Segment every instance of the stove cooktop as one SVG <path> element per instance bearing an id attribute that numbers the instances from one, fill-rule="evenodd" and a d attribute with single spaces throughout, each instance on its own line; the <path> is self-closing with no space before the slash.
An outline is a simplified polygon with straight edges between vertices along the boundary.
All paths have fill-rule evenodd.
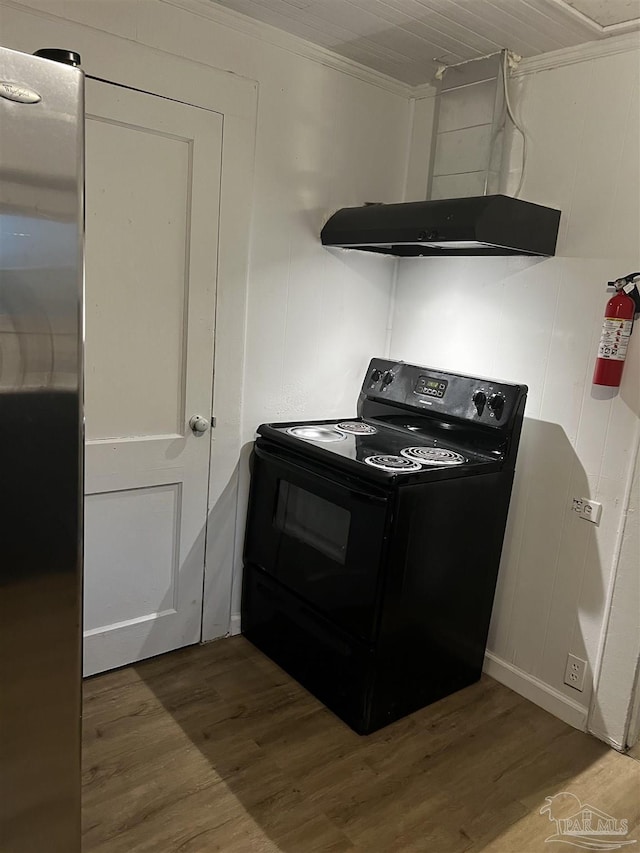
<path id="1" fill-rule="evenodd" d="M 384 423 L 361 419 L 286 424 L 266 424 L 260 427 L 259 432 L 263 437 L 292 446 L 299 452 L 321 458 L 330 464 L 345 462 L 362 466 L 360 474 L 381 473 L 389 477 L 425 476 L 432 472 L 473 467 L 498 461 L 495 456 L 480 453 L 454 444 L 421 430 L 405 426 L 390 426 Z"/>

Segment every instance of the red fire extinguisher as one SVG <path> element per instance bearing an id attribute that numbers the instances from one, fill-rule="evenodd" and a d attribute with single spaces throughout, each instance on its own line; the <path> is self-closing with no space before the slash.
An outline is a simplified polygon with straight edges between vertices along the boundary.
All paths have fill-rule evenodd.
<path id="1" fill-rule="evenodd" d="M 593 384 L 616 387 L 620 384 L 635 314 L 640 310 L 637 287 L 633 286 L 633 295 L 629 295 L 624 288 L 633 283 L 635 279 L 640 277 L 640 273 L 633 273 L 612 283 L 616 289 L 616 294 L 607 302 L 593 378 Z"/>

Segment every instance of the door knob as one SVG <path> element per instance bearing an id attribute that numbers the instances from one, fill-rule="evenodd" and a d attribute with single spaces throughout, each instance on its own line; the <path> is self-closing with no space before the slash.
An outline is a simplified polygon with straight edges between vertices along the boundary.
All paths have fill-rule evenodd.
<path id="1" fill-rule="evenodd" d="M 204 433 L 208 430 L 209 426 L 209 421 L 205 418 L 199 415 L 193 415 L 189 421 L 189 425 L 191 429 L 195 435 L 200 435 Z"/>

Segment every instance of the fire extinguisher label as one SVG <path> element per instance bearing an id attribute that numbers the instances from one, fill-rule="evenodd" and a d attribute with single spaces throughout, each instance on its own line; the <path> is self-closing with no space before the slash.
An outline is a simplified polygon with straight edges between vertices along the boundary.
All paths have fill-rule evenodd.
<path id="1" fill-rule="evenodd" d="M 612 318 L 605 318 L 602 331 L 597 358 L 624 361 L 626 356 L 628 344 L 631 333 L 632 321 Z"/>

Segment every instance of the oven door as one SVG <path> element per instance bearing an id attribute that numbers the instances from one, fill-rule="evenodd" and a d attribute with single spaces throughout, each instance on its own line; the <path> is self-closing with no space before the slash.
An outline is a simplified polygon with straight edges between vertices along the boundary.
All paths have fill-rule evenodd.
<path id="1" fill-rule="evenodd" d="M 334 622 L 353 634 L 367 640 L 373 639 L 377 596 L 388 518 L 389 495 L 366 486 L 355 486 L 338 474 L 321 473 L 274 451 L 256 446 L 253 453 L 250 497 L 245 546 L 245 561 L 259 567 Z"/>

